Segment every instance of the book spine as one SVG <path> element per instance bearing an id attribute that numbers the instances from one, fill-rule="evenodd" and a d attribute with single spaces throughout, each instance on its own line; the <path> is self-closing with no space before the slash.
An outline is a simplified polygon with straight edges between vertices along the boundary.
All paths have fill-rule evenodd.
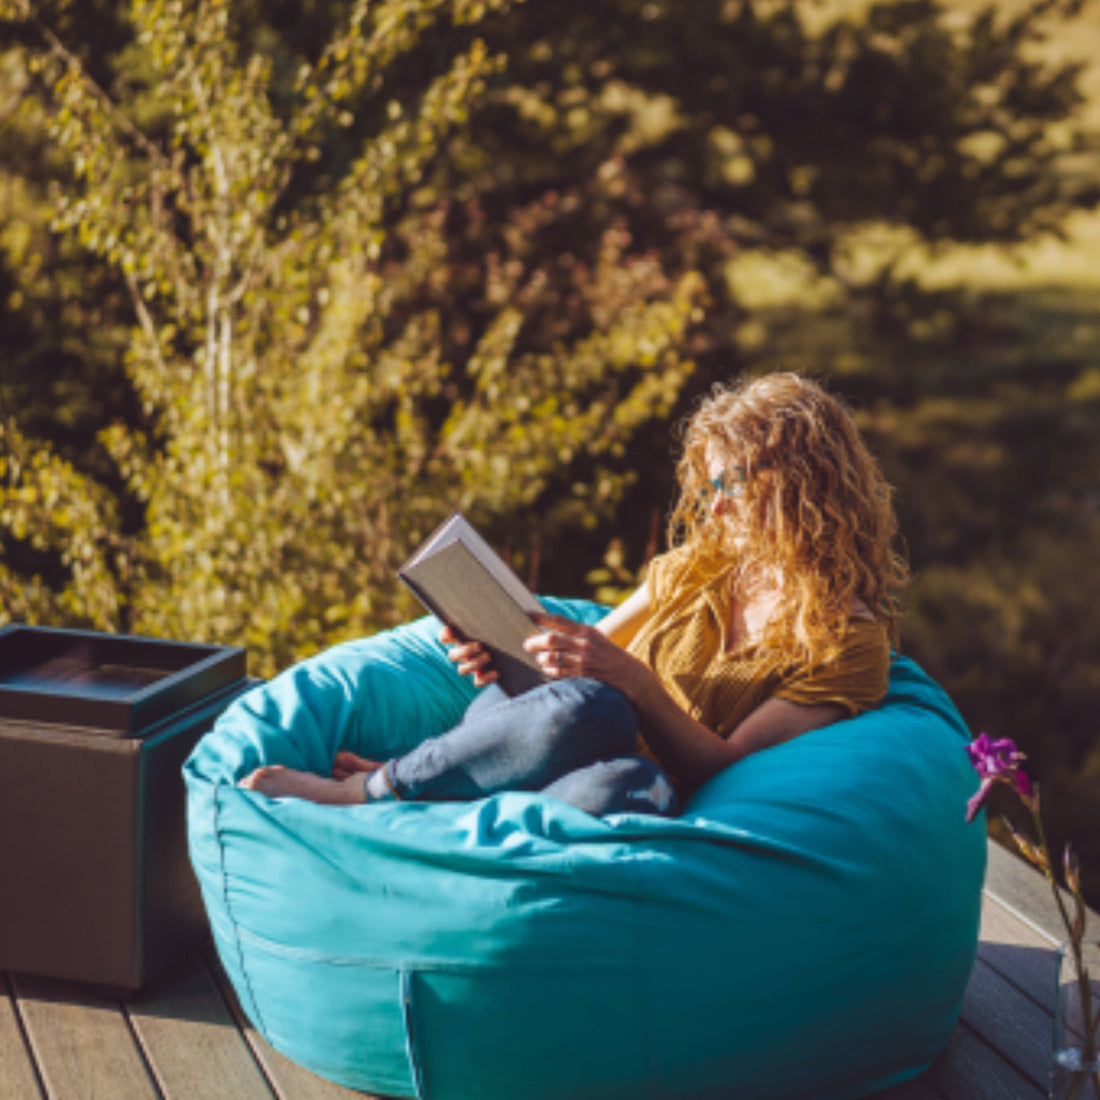
<path id="1" fill-rule="evenodd" d="M 453 621 L 449 619 L 435 600 L 424 589 L 408 576 L 399 571 L 398 576 L 425 608 L 441 622 L 448 626 L 457 638 L 462 641 L 469 640 Z"/>

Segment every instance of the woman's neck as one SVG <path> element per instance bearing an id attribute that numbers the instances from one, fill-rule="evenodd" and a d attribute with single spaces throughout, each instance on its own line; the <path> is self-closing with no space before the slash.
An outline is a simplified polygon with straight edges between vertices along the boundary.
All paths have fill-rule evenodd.
<path id="1" fill-rule="evenodd" d="M 744 570 L 738 570 L 731 579 L 730 620 L 728 624 L 726 651 L 732 651 L 757 642 L 762 638 L 778 607 L 782 594 L 782 584 L 775 572 L 758 565 Z"/>

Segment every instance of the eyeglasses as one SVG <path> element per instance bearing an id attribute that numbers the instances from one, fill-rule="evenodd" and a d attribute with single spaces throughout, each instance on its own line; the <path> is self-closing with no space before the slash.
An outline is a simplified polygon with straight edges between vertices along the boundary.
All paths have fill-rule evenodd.
<path id="1" fill-rule="evenodd" d="M 739 496 L 744 490 L 746 475 L 744 468 L 740 466 L 736 466 L 723 469 L 716 477 L 708 479 L 714 492 L 731 498 Z"/>

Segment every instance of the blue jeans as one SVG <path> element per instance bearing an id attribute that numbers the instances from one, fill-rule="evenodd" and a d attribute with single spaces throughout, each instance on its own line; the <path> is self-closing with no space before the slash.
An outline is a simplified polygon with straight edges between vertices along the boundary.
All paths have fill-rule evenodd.
<path id="1" fill-rule="evenodd" d="M 400 798 L 416 800 L 471 800 L 502 791 L 541 791 L 597 816 L 618 811 L 673 815 L 678 811 L 677 797 L 667 777 L 655 762 L 636 755 L 637 722 L 632 706 L 619 691 L 592 679 L 572 678 L 548 683 L 511 698 L 496 683 L 486 687 L 469 707 L 459 725 L 385 765 L 390 786 Z"/>

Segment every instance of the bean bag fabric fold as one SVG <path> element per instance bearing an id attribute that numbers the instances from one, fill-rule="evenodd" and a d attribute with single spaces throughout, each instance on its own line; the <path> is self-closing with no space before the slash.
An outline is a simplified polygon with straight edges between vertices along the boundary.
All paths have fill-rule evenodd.
<path id="1" fill-rule="evenodd" d="M 910 660 L 896 659 L 883 707 L 750 757 L 701 787 L 677 820 L 624 814 L 600 820 L 540 794 L 507 793 L 471 803 L 403 803 L 330 808 L 241 790 L 235 783 L 264 762 L 327 773 L 339 748 L 382 760 L 457 723 L 475 690 L 454 672 L 429 618 L 374 637 L 338 646 L 292 668 L 233 703 L 187 762 L 189 845 L 220 958 L 252 1023 L 281 1053 L 338 1083 L 385 1095 L 437 1100 L 648 1097 L 843 1098 L 867 1095 L 921 1073 L 949 1041 L 976 951 L 985 856 L 984 830 L 964 823 L 965 805 L 977 782 L 964 752 L 967 728 L 946 695 Z M 548 609 L 592 623 L 605 611 L 588 602 L 545 599 Z"/>

